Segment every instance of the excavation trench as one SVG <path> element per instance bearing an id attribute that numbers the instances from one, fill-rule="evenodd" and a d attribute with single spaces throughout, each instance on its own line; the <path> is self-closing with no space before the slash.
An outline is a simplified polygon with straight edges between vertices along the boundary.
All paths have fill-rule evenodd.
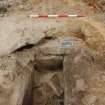
<path id="1" fill-rule="evenodd" d="M 75 50 L 76 45 L 77 47 L 77 51 L 78 51 L 80 47 L 78 45 L 83 43 L 84 39 L 84 36 L 79 33 L 79 37 L 72 37 L 74 36 L 69 37 L 51 38 L 47 38 L 47 41 L 42 41 L 39 46 L 27 45 L 18 49 L 17 50 L 13 52 L 13 54 L 16 58 L 19 63 L 21 63 L 22 66 L 26 66 L 26 68 L 29 64 L 29 68 L 34 69 L 30 72 L 33 74 L 30 74 L 31 78 L 29 81 L 31 81 L 27 84 L 28 86 L 28 87 L 25 92 L 24 96 L 23 103 L 22 105 L 64 105 L 65 101 L 65 97 L 67 94 L 65 91 L 65 87 L 63 86 L 67 85 L 66 82 L 65 82 L 68 77 L 64 76 L 65 72 L 64 73 L 65 68 L 65 64 L 64 62 L 66 57 L 71 55 L 70 59 L 71 58 L 75 57 L 74 56 L 73 54 L 77 53 Z M 77 52 L 80 53 L 81 53 L 81 51 Z M 78 54 L 74 55 L 77 56 Z"/>
<path id="2" fill-rule="evenodd" d="M 96 13 L 105 11 L 105 4 L 104 0 L 42 0 L 0 0 L 0 105 L 105 105 L 105 27 L 103 24 L 105 19 L 103 17 L 103 22 L 100 14 L 93 15 Z M 81 16 L 82 10 L 86 17 L 70 18 L 55 18 L 51 19 L 47 18 L 46 19 L 38 18 L 33 19 L 28 17 L 30 15 L 47 13 L 52 15 L 60 13 L 65 12 L 72 14 L 78 14 L 78 10 Z M 100 18 L 101 22 L 96 20 L 97 16 Z"/>
<path id="3" fill-rule="evenodd" d="M 105 66 L 103 50 L 105 44 L 104 39 L 104 30 L 102 30 L 101 25 L 92 21 L 93 22 L 84 20 L 77 26 L 76 22 L 70 23 L 68 22 L 63 28 L 55 29 L 48 30 L 44 35 L 40 32 L 41 37 L 37 36 L 31 38 L 33 39 L 38 38 L 38 40 L 31 40 L 29 36 L 26 41 L 23 37 L 21 37 L 25 40 L 19 48 L 20 43 L 15 43 L 15 47 L 10 54 L 0 57 L 0 67 L 1 71 L 0 76 L 0 90 L 2 93 L 0 97 L 3 101 L 0 101 L 2 105 L 16 105 L 89 105 L 94 104 L 98 102 L 100 105 L 105 102 L 103 98 L 104 94 L 104 86 L 105 88 L 104 80 L 104 72 Z M 101 74 L 102 76 L 103 78 L 101 78 Z M 8 100 L 7 95 L 9 98 Z M 93 82 L 96 81 L 96 85 L 95 82 Z"/>

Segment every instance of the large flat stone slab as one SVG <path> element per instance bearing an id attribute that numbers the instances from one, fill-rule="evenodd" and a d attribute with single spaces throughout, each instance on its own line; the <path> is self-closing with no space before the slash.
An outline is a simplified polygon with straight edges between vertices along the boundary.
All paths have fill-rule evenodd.
<path id="1" fill-rule="evenodd" d="M 38 47 L 39 50 L 46 55 L 65 55 L 70 53 L 71 49 L 75 49 L 75 47 L 78 47 L 82 45 L 80 44 L 84 44 L 85 46 L 85 43 L 80 39 L 73 37 L 68 37 L 70 36 L 66 37 L 58 37 L 57 39 L 53 40 L 51 40 L 41 46 Z"/>

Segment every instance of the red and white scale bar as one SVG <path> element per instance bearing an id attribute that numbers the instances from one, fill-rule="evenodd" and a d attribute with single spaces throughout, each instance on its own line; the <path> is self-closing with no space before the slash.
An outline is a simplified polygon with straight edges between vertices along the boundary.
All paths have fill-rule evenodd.
<path id="1" fill-rule="evenodd" d="M 63 18 L 76 17 L 86 17 L 83 15 L 78 15 L 76 14 L 72 15 L 73 14 L 65 15 L 58 15 L 54 14 L 56 15 L 31 15 L 28 17 L 33 18 L 61 18 L 65 17 Z"/>

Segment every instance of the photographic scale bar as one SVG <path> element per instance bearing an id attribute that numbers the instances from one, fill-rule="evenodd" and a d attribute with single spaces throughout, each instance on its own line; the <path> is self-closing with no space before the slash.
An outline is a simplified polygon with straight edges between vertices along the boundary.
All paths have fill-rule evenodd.
<path id="1" fill-rule="evenodd" d="M 31 15 L 28 17 L 33 18 L 63 18 L 76 17 L 87 17 L 83 15 L 72 14 L 74 15 L 71 14 L 67 15 L 55 15 L 57 14 L 53 15 L 39 15 L 35 14 L 37 15 Z"/>

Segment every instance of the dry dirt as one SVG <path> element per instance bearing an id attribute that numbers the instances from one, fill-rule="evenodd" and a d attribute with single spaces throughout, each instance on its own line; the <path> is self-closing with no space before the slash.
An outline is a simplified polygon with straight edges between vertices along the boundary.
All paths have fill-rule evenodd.
<path id="1" fill-rule="evenodd" d="M 105 17 L 104 13 L 105 9 L 105 0 L 43 0 L 0 0 L 0 105 L 105 105 L 105 43 Z M 28 17 L 32 14 L 44 14 L 42 15 L 51 14 L 76 14 L 83 15 L 86 17 L 64 18 L 32 18 Z"/>

